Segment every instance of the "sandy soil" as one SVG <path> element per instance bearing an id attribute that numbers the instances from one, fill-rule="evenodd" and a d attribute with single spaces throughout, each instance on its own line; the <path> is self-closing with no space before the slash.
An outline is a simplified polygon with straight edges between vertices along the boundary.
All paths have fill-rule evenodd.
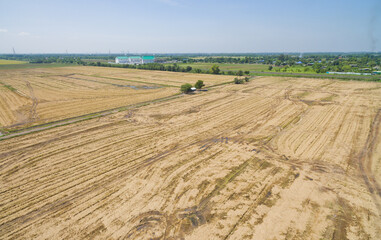
<path id="1" fill-rule="evenodd" d="M 199 79 L 204 80 L 206 84 L 211 85 L 231 81 L 234 77 L 228 76 L 200 75 L 185 73 L 179 73 L 107 68 L 89 67 L 64 67 L 60 68 L 7 70 L 0 70 L 0 127 L 10 129 L 21 128 L 29 126 L 63 119 L 146 101 L 164 97 L 179 93 L 179 85 L 188 82 L 193 84 Z"/>
<path id="2" fill-rule="evenodd" d="M 381 157 L 381 112 L 381 83 L 281 78 L 256 78 L 246 85 L 225 85 L 212 90 L 103 117 L 1 141 L 0 148 L 0 237 L 7 239 L 306 239 L 378 239 L 381 234 L 381 191 L 380 187 Z"/>

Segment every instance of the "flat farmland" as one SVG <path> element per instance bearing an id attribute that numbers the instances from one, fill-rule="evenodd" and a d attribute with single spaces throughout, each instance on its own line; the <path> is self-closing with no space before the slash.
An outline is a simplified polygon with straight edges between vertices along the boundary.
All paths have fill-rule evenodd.
<path id="1" fill-rule="evenodd" d="M 118 79 L 122 79 L 126 81 L 146 83 L 147 82 L 153 84 L 176 87 L 180 87 L 183 83 L 189 83 L 194 84 L 198 80 L 203 80 L 206 87 L 233 81 L 234 76 L 215 75 L 205 74 L 198 74 L 177 72 L 173 72 L 145 70 L 122 68 L 111 68 L 97 67 L 89 68 L 83 67 L 85 68 L 75 68 L 78 73 L 102 77 L 107 78 Z"/>
<path id="2" fill-rule="evenodd" d="M 63 67 L 59 68 L 45 68 L 0 70 L 0 127 L 11 129 L 23 127 L 50 122 L 105 110 L 161 98 L 179 93 L 179 86 L 184 83 L 194 83 L 199 79 L 204 80 L 207 85 L 211 85 L 231 81 L 233 77 L 162 72 L 111 68 L 83 67 Z"/>
<path id="3" fill-rule="evenodd" d="M 1 141 L 0 148 L 0 236 L 6 239 L 378 239 L 381 234 L 381 83 L 367 82 L 261 77 L 243 85 L 224 85 L 207 92 L 185 96 L 93 119 Z M 109 77 L 121 76 L 114 72 L 108 75 L 106 69 L 96 69 L 94 74 Z M 71 69 L 76 78 L 82 78 L 86 68 Z M 55 81 L 61 81 L 62 75 L 58 74 Z M 88 81 L 89 86 L 100 83 Z M 21 84 L 13 86 L 22 91 Z"/>

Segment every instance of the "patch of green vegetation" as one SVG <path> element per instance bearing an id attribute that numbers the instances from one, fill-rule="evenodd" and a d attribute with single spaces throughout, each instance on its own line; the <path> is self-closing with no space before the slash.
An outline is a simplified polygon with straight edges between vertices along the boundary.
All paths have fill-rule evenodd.
<path id="1" fill-rule="evenodd" d="M 314 69 L 310 67 L 298 66 L 284 66 L 286 67 L 279 68 L 274 70 L 273 72 L 278 72 L 295 73 L 313 74 L 316 74 L 316 71 L 312 70 Z"/>
<path id="2" fill-rule="evenodd" d="M 303 92 L 296 95 L 297 97 L 302 98 L 307 96 L 311 93 L 307 91 L 306 91 Z"/>
<path id="3" fill-rule="evenodd" d="M 116 60 L 112 59 L 113 60 L 107 59 L 92 59 L 82 58 L 81 60 L 87 63 L 95 63 L 99 62 L 104 63 L 113 62 Z"/>
<path id="4" fill-rule="evenodd" d="M 0 83 L 1 84 L 5 87 L 11 91 L 15 92 L 18 90 L 16 89 L 10 85 L 5 84 L 1 82 Z"/>
<path id="5" fill-rule="evenodd" d="M 333 101 L 333 100 L 335 96 L 336 95 L 331 95 L 327 97 L 321 99 L 320 101 L 330 102 Z"/>
<path id="6" fill-rule="evenodd" d="M 8 60 L 0 59 L 0 65 L 10 65 L 21 64 L 25 64 L 28 63 L 24 61 Z"/>
<path id="7" fill-rule="evenodd" d="M 26 69 L 43 68 L 47 68 L 64 67 L 73 66 L 77 66 L 79 65 L 71 64 L 54 64 L 56 63 L 36 64 L 26 63 L 24 64 L 5 64 L 1 65 L 0 63 L 0 70 L 5 69 Z"/>

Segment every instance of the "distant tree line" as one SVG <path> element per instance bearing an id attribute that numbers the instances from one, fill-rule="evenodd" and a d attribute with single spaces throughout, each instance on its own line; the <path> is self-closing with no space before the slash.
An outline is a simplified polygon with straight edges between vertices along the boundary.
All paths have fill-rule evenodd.
<path id="1" fill-rule="evenodd" d="M 193 68 L 189 66 L 185 67 L 180 66 L 177 64 L 170 65 L 166 65 L 158 63 L 150 63 L 137 65 L 129 64 L 118 64 L 110 63 L 94 62 L 90 62 L 92 63 L 87 63 L 83 65 L 94 66 L 106 67 L 125 68 L 139 69 L 150 70 L 164 71 L 181 72 L 190 72 Z"/>
<path id="2" fill-rule="evenodd" d="M 381 59 L 381 53 L 314 53 L 302 54 L 295 53 L 291 54 L 247 54 L 243 56 L 238 54 L 212 55 L 200 54 L 166 55 L 168 54 L 157 55 L 157 63 L 140 65 L 120 65 L 108 63 L 114 61 L 115 57 L 121 54 L 6 54 L 0 55 L 0 59 L 26 61 L 35 64 L 43 64 L 56 63 L 86 65 L 93 66 L 116 67 L 181 72 L 189 72 L 211 74 L 235 75 L 239 76 L 248 75 L 249 71 L 223 71 L 216 68 L 207 70 L 194 68 L 190 66 L 183 67 L 176 64 L 177 63 L 200 63 L 231 64 L 267 64 L 269 71 L 288 72 L 287 71 L 324 73 L 328 71 L 339 72 L 351 72 L 370 73 L 374 71 L 380 71 Z M 166 62 L 175 63 L 173 65 L 161 64 Z"/>
<path id="3" fill-rule="evenodd" d="M 202 57 L 192 58 L 183 58 L 181 61 L 191 63 L 197 62 L 214 63 L 228 63 L 243 64 L 248 63 L 252 64 L 255 63 L 272 64 L 278 61 L 282 64 L 291 64 L 296 62 L 301 61 L 305 63 L 311 63 L 321 61 L 323 60 L 328 61 L 332 61 L 336 60 L 341 61 L 346 61 L 360 64 L 364 65 L 369 63 L 373 61 L 379 66 L 381 59 L 381 53 L 369 53 L 347 54 L 326 54 L 322 53 L 320 54 L 307 54 L 303 55 L 299 54 L 267 54 L 252 56 L 232 56 L 208 57 L 200 58 Z M 179 60 L 179 57 L 177 57 L 172 60 Z"/>
<path id="4" fill-rule="evenodd" d="M 175 63 L 171 65 L 166 65 L 159 63 L 150 63 L 137 65 L 127 64 L 101 63 L 103 62 L 92 62 L 90 63 L 86 63 L 83 65 L 94 66 L 106 67 L 125 68 L 137 69 L 152 70 L 162 71 L 181 72 L 187 72 L 207 74 L 226 75 L 231 75 L 238 76 L 249 75 L 250 71 L 241 71 L 243 70 L 235 71 L 222 71 L 220 70 L 218 65 L 213 65 L 209 70 L 197 69 L 199 68 L 194 69 L 190 66 L 182 67 Z"/>
<path id="5" fill-rule="evenodd" d="M 251 56 L 218 56 L 199 58 L 201 57 L 193 58 L 184 58 L 183 63 L 196 63 L 200 62 L 209 63 L 234 64 L 265 64 L 271 66 L 267 70 L 272 71 L 274 66 L 281 67 L 285 72 L 289 67 L 300 66 L 305 67 L 303 71 L 313 71 L 317 73 L 324 73 L 328 71 L 343 72 L 371 72 L 375 70 L 380 70 L 379 67 L 381 64 L 381 53 L 370 53 L 346 54 L 340 53 L 336 54 L 334 53 L 330 54 L 326 53 L 318 53 L 314 54 L 307 54 L 303 55 L 295 54 L 280 54 L 276 55 L 272 54 L 267 54 Z M 278 67 L 276 71 L 282 71 Z"/>

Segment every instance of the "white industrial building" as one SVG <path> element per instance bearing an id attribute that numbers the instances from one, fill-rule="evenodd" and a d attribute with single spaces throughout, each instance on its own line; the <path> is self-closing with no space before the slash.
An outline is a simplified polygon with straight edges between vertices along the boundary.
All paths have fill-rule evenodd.
<path id="1" fill-rule="evenodd" d="M 115 62 L 115 63 L 120 64 L 136 64 L 134 65 L 149 63 L 154 63 L 155 57 L 153 56 L 131 56 L 127 57 L 127 56 L 125 57 L 116 57 Z"/>

